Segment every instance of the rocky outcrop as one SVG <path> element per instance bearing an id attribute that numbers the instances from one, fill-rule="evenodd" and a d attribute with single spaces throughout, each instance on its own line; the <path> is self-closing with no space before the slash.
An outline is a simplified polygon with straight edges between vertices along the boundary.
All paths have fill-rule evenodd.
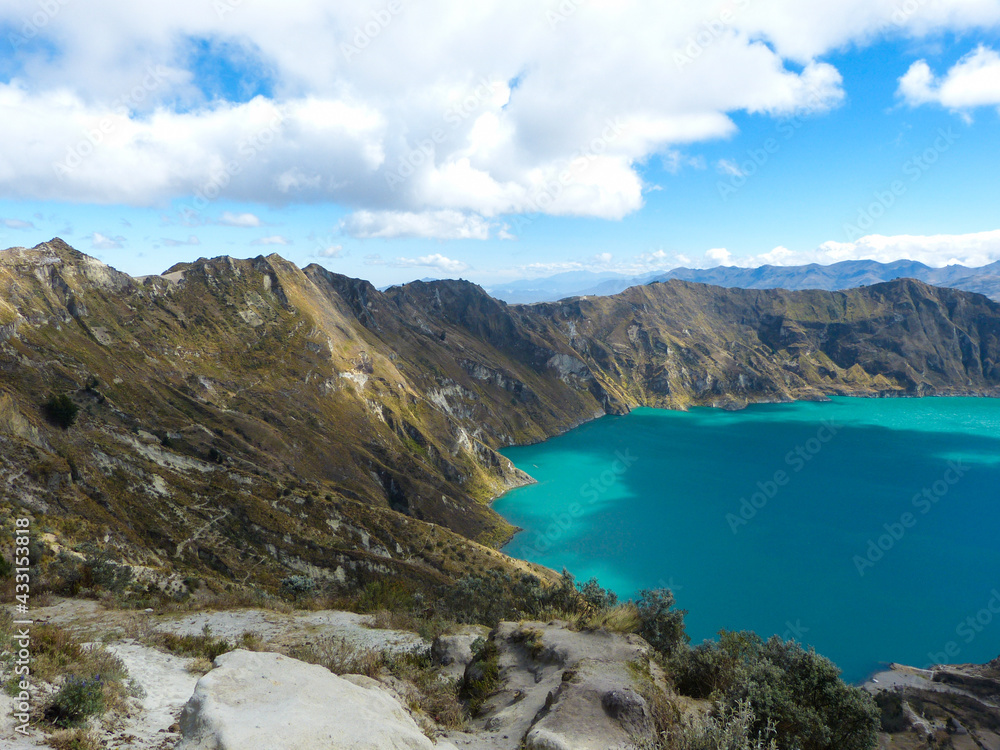
<path id="1" fill-rule="evenodd" d="M 463 678 L 467 666 L 474 660 L 473 646 L 478 640 L 488 637 L 490 629 L 480 626 L 466 626 L 460 632 L 438 636 L 432 644 L 431 654 L 436 663 L 442 667 L 441 674 L 445 677 L 451 679 Z"/>
<path id="2" fill-rule="evenodd" d="M 656 701 L 664 696 L 667 689 L 647 643 L 637 636 L 604 631 L 574 631 L 561 621 L 545 622 L 502 623 L 492 632 L 487 646 L 465 671 L 468 690 L 482 689 L 482 673 L 495 665 L 499 678 L 473 722 L 473 729 L 481 741 L 498 750 L 524 748 L 528 750 L 606 750 L 625 747 L 653 739 L 656 728 Z M 450 736 L 459 745 L 459 735 Z"/>
<path id="3" fill-rule="evenodd" d="M 200 679 L 182 714 L 180 724 L 182 739 L 176 750 L 246 750 L 251 747 L 278 750 L 431 750 L 434 746 L 395 698 L 380 688 L 359 686 L 322 668 L 273 653 L 260 653 L 238 650 L 217 657 L 214 669 Z"/>

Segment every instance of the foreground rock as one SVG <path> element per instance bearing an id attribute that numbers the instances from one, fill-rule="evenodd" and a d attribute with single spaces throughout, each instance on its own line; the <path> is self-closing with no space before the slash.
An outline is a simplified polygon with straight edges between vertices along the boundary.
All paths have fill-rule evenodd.
<path id="1" fill-rule="evenodd" d="M 183 711 L 180 724 L 183 738 L 177 750 L 244 750 L 255 747 L 279 750 L 431 750 L 434 746 L 395 698 L 379 688 L 365 688 L 334 675 L 324 668 L 272 653 L 260 653 L 238 650 L 217 657 L 213 670 L 199 680 L 194 694 Z"/>
<path id="2" fill-rule="evenodd" d="M 564 622 L 501 623 L 491 635 L 489 659 L 495 659 L 499 680 L 493 693 L 487 698 L 472 725 L 473 733 L 451 735 L 452 740 L 467 747 L 538 750 L 603 750 L 626 747 L 653 738 L 655 730 L 653 696 L 666 688 L 657 667 L 650 660 L 651 647 L 639 636 L 601 631 L 571 631 Z M 480 679 L 489 666 L 481 659 L 470 664 L 466 672 L 467 686 Z"/>

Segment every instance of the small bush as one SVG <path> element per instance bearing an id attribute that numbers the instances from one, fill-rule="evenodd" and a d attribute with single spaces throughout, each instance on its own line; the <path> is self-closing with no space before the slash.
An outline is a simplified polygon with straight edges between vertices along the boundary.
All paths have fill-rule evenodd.
<path id="1" fill-rule="evenodd" d="M 312 577 L 301 575 L 294 575 L 286 578 L 281 581 L 281 586 L 284 593 L 297 599 L 311 595 L 317 590 L 317 582 Z"/>
<path id="2" fill-rule="evenodd" d="M 665 656 L 669 656 L 680 646 L 688 641 L 683 622 L 686 611 L 673 609 L 675 602 L 672 592 L 668 589 L 641 590 L 639 599 L 636 603 L 640 623 L 638 632 L 652 646 Z"/>
<path id="3" fill-rule="evenodd" d="M 157 639 L 162 647 L 171 652 L 176 654 L 198 658 L 203 658 L 210 662 L 219 656 L 230 651 L 234 650 L 235 646 L 225 639 L 217 639 L 212 636 L 210 630 L 207 625 L 201 635 L 179 635 L 171 633 L 161 633 Z"/>
<path id="4" fill-rule="evenodd" d="M 67 394 L 51 394 L 49 398 L 43 405 L 43 411 L 48 421 L 54 425 L 66 430 L 75 423 L 79 412 L 79 408 Z"/>
<path id="5" fill-rule="evenodd" d="M 499 662 L 499 655 L 495 644 L 482 638 L 478 638 L 472 643 L 473 660 L 466 672 L 465 678 L 462 686 L 461 696 L 468 701 L 469 711 L 473 717 L 477 716 L 488 698 L 494 694 L 500 685 Z"/>
<path id="6" fill-rule="evenodd" d="M 756 718 L 749 702 L 744 701 L 731 708 L 723 708 L 717 717 L 709 716 L 701 722 L 681 726 L 668 733 L 663 749 L 676 750 L 777 750 L 777 746 L 773 738 L 775 731 L 772 725 L 761 731 L 755 730 Z"/>
<path id="7" fill-rule="evenodd" d="M 88 678 L 71 676 L 56 693 L 45 713 L 46 719 L 55 725 L 66 728 L 80 726 L 91 716 L 103 714 L 105 707 L 104 686 L 99 676 Z"/>
<path id="8" fill-rule="evenodd" d="M 343 639 L 335 637 L 328 637 L 311 644 L 304 644 L 291 649 L 289 655 L 293 658 L 325 667 L 335 674 L 360 674 L 374 678 L 378 676 L 385 664 L 385 658 L 382 653 L 369 649 L 362 649 L 352 645 Z"/>

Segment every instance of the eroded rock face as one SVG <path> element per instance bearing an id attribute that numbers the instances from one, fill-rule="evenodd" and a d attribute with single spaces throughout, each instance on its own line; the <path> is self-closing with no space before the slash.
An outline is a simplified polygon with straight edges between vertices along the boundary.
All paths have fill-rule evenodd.
<path id="1" fill-rule="evenodd" d="M 251 747 L 278 750 L 430 750 L 434 746 L 398 701 L 383 690 L 373 687 L 363 687 L 334 675 L 326 669 L 273 653 L 260 653 L 238 650 L 217 657 L 214 669 L 199 680 L 194 694 L 185 707 L 180 722 L 183 738 L 176 750 L 246 750 Z"/>
<path id="2" fill-rule="evenodd" d="M 468 626 L 461 632 L 456 634 L 439 636 L 432 645 L 432 655 L 435 661 L 444 668 L 441 673 L 450 678 L 461 678 L 467 667 L 473 660 L 472 644 L 479 638 L 486 638 L 489 634 L 489 629 L 481 626 Z"/>
<path id="3" fill-rule="evenodd" d="M 490 747 L 535 750 L 605 750 L 626 747 L 653 738 L 655 729 L 651 708 L 643 695 L 642 676 L 664 688 L 656 666 L 650 660 L 650 646 L 638 636 L 599 631 L 571 631 L 563 621 L 545 622 L 502 623 L 491 633 L 490 643 L 494 646 L 500 679 L 498 690 L 486 700 L 478 718 L 473 723 L 481 738 L 490 737 Z M 472 662 L 467 670 L 467 681 L 482 675 L 482 662 Z"/>

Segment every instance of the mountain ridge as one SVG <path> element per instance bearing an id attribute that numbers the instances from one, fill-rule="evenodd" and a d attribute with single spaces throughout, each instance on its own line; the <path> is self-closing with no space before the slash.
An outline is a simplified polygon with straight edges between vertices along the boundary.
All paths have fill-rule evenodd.
<path id="1" fill-rule="evenodd" d="M 346 589 L 386 575 L 426 584 L 453 579 L 472 569 L 532 569 L 493 550 L 515 530 L 488 508 L 490 498 L 530 480 L 495 451 L 506 445 L 540 441 L 604 414 L 623 414 L 635 406 L 740 408 L 750 403 L 824 398 L 828 395 L 1000 394 L 1000 306 L 983 296 L 902 280 L 844 292 L 727 289 L 678 280 L 632 288 L 616 296 L 517 306 L 499 300 L 467 281 L 416 282 L 384 291 L 313 264 L 301 269 L 277 255 L 240 260 L 224 256 L 171 266 L 163 275 L 131 278 L 57 241 L 0 253 L 0 476 L 7 484 L 5 503 L 52 517 L 56 541 L 105 537 L 123 555 L 166 570 L 199 571 L 271 587 L 293 570 Z M 81 409 L 78 425 L 64 431 L 46 421 L 41 403 L 47 393 L 67 394 Z"/>
<path id="2" fill-rule="evenodd" d="M 757 267 L 720 266 L 708 269 L 676 268 L 666 272 L 653 272 L 633 277 L 621 276 L 599 279 L 609 274 L 560 274 L 533 280 L 492 287 L 490 292 L 513 303 L 530 303 L 556 300 L 577 296 L 606 296 L 619 293 L 630 287 L 674 279 L 678 279 L 727 287 L 760 289 L 781 288 L 792 290 L 818 289 L 836 291 L 903 278 L 915 278 L 933 285 L 950 287 L 985 294 L 995 300 L 1000 300 L 1000 261 L 977 268 L 953 265 L 937 269 L 913 260 L 899 260 L 887 263 L 870 260 L 851 260 L 825 265 L 815 263 L 797 266 L 764 265 Z"/>

